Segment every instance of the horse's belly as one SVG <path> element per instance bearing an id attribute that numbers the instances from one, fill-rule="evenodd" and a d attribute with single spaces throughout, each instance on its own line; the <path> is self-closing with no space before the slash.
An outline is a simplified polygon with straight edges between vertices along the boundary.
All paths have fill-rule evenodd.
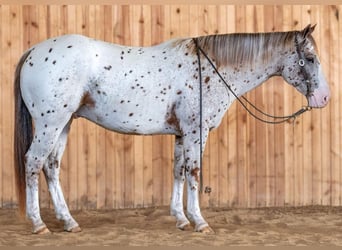
<path id="1" fill-rule="evenodd" d="M 134 134 L 148 135 L 157 134 L 173 134 L 177 132 L 174 129 L 166 124 L 165 119 L 165 113 L 151 108 L 139 109 L 136 107 L 135 109 L 108 107 L 98 107 L 94 108 L 82 107 L 78 111 L 76 115 L 87 119 L 107 129 L 121 133 Z"/>

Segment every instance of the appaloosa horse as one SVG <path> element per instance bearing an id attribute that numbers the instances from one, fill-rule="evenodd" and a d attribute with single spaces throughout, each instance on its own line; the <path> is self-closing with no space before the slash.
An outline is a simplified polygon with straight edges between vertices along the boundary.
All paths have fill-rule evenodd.
<path id="1" fill-rule="evenodd" d="M 57 218 L 64 221 L 64 229 L 72 233 L 82 230 L 71 215 L 65 202 L 59 180 L 60 164 L 70 126 L 74 118 L 82 117 L 94 122 L 103 127 L 121 133 L 146 135 L 159 134 L 175 134 L 175 147 L 174 184 L 171 205 L 171 214 L 175 216 L 178 228 L 183 229 L 193 222 L 196 231 L 206 232 L 212 230 L 201 215 L 198 198 L 198 189 L 201 153 L 199 143 L 203 149 L 210 130 L 217 127 L 226 111 L 236 98 L 223 83 L 223 78 L 238 97 L 263 83 L 272 76 L 281 76 L 307 98 L 309 107 L 320 108 L 325 106 L 329 99 L 329 89 L 315 51 L 316 47 L 312 34 L 314 26 L 309 25 L 302 31 L 245 34 L 233 34 L 206 36 L 195 39 L 176 39 L 151 47 L 129 47 L 116 45 L 78 35 L 67 35 L 47 40 L 29 49 L 21 58 L 16 70 L 15 81 L 15 164 L 20 207 L 23 212 L 26 204 L 26 214 L 33 224 L 33 233 L 44 233 L 49 232 L 40 215 L 38 191 L 38 183 L 39 173 L 44 170 Z M 187 217 L 183 210 L 183 187 L 186 179 L 188 188 Z M 200 47 L 214 63 L 222 78 L 222 80 L 203 54 L 197 54 Z M 198 95 L 200 83 L 202 87 L 202 96 Z M 203 108 L 200 115 L 200 97 Z M 199 57 L 202 61 L 199 69 Z"/>

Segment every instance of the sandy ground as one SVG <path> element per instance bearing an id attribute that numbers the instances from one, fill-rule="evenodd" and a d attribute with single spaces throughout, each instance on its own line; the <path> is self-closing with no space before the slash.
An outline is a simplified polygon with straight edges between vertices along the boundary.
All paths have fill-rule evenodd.
<path id="1" fill-rule="evenodd" d="M 53 233 L 41 236 L 31 234 L 31 226 L 29 222 L 18 219 L 16 210 L 0 209 L 0 246 L 91 246 L 95 245 L 106 246 L 262 246 L 266 245 L 273 246 L 309 245 L 322 246 L 342 246 L 342 208 L 322 207 L 293 208 L 238 209 L 204 209 L 203 214 L 216 233 L 207 235 L 191 231 L 181 231 L 175 228 L 175 219 L 169 215 L 169 207 L 155 208 L 101 211 L 77 211 L 71 212 L 84 230 L 80 233 L 75 234 L 63 232 L 63 224 L 55 219 L 53 210 L 42 210 L 42 216 L 50 229 Z"/>

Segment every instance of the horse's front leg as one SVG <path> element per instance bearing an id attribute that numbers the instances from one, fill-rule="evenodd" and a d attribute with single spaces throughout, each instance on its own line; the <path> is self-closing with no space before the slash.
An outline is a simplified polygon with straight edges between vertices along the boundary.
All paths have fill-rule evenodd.
<path id="1" fill-rule="evenodd" d="M 194 136 L 189 137 L 191 138 L 184 139 L 184 147 L 185 165 L 185 169 L 187 181 L 187 196 L 187 213 L 188 217 L 195 225 L 195 231 L 200 232 L 208 233 L 213 231 L 205 220 L 201 214 L 199 203 L 199 189 L 200 163 L 200 157 L 202 157 L 200 153 L 200 146 L 198 137 Z M 204 147 L 207 136 L 207 134 L 202 136 L 203 140 L 202 144 L 203 146 L 203 150 L 204 152 Z M 192 134 L 195 134 L 195 130 L 193 130 Z M 196 134 L 199 132 L 197 130 Z"/>
<path id="2" fill-rule="evenodd" d="M 174 157 L 174 182 L 172 198 L 171 203 L 171 215 L 175 216 L 177 221 L 176 227 L 182 230 L 184 230 L 188 228 L 190 224 L 189 220 L 186 217 L 184 213 L 183 200 L 183 193 L 185 178 L 184 152 L 183 142 L 183 138 L 176 136 L 175 142 Z"/>

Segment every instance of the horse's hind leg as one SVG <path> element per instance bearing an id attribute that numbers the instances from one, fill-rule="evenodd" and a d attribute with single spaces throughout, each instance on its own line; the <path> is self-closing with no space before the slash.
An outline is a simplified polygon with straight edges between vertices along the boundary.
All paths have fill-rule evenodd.
<path id="1" fill-rule="evenodd" d="M 60 121 L 57 125 L 55 123 L 53 127 L 48 124 L 44 122 L 39 121 L 35 123 L 35 133 L 30 147 L 25 156 L 26 164 L 25 163 L 26 179 L 26 211 L 28 218 L 32 220 L 33 226 L 33 233 L 42 233 L 49 232 L 45 224 L 42 220 L 40 214 L 38 191 L 38 184 L 40 171 L 41 171 L 46 160 L 54 148 L 56 144 L 60 134 L 64 126 L 67 122 Z"/>
<path id="2" fill-rule="evenodd" d="M 78 224 L 71 215 L 68 208 L 64 198 L 59 179 L 60 167 L 61 159 L 66 146 L 67 138 L 69 130 L 71 124 L 71 120 L 65 127 L 60 135 L 53 151 L 52 151 L 44 165 L 43 170 L 46 178 L 52 201 L 54 206 L 57 219 L 64 221 L 64 230 L 70 232 L 80 232 L 81 230 Z"/>

